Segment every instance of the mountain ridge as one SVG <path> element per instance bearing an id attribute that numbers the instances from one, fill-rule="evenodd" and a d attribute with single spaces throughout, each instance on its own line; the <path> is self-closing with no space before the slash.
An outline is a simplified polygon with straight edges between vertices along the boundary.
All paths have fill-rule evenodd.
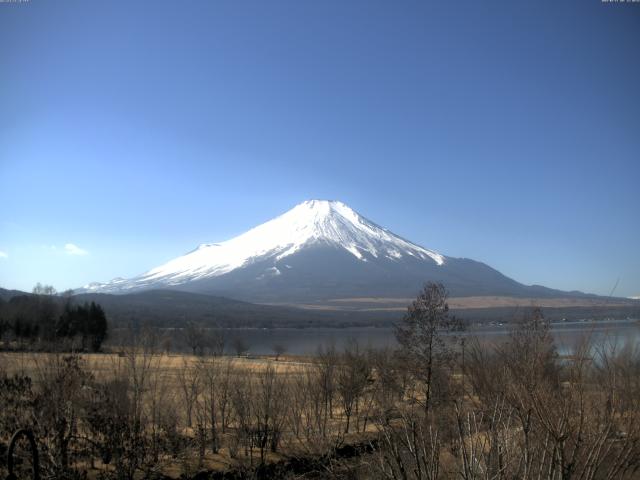
<path id="1" fill-rule="evenodd" d="M 492 295 L 530 297 L 589 296 L 581 292 L 565 292 L 535 285 L 524 285 L 481 262 L 466 258 L 449 257 L 405 239 L 361 215 L 340 201 L 309 200 L 297 205 L 283 214 L 224 242 L 204 243 L 187 253 L 130 279 L 117 278 L 109 282 L 88 284 L 79 292 L 110 293 L 120 294 L 160 288 L 219 295 L 257 303 L 282 302 L 292 303 L 323 300 L 339 297 L 365 297 L 372 296 L 413 297 L 425 281 L 442 282 L 453 296 Z"/>

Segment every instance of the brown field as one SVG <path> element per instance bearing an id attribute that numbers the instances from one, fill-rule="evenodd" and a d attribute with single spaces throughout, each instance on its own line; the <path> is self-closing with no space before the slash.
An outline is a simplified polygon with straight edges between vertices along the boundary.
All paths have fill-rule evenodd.
<path id="1" fill-rule="evenodd" d="M 273 358 L 268 356 L 252 357 L 224 357 L 224 362 L 229 362 L 235 372 L 242 373 L 256 373 L 263 372 L 269 365 L 279 374 L 293 374 L 300 373 L 302 369 L 312 364 L 309 358 L 303 357 L 283 356 L 277 361 Z M 17 374 L 24 374 L 36 379 L 38 371 L 49 363 L 51 359 L 61 355 L 54 353 L 30 352 L 0 352 L 0 368 L 10 375 Z M 184 368 L 194 367 L 204 359 L 197 356 L 181 354 L 153 354 L 148 357 L 153 372 L 160 372 L 168 378 L 176 377 Z M 127 360 L 126 355 L 115 353 L 86 353 L 81 356 L 87 367 L 96 377 L 105 378 L 123 369 Z"/>
<path id="2" fill-rule="evenodd" d="M 452 297 L 448 299 L 449 307 L 453 309 L 473 309 L 515 307 L 565 308 L 576 307 L 620 307 L 638 305 L 638 301 L 629 299 L 615 298 L 610 299 L 606 298 L 522 298 L 499 296 L 473 296 L 469 297 Z M 410 298 L 372 297 L 345 298 L 331 299 L 321 303 L 307 304 L 294 304 L 288 305 L 311 310 L 344 311 L 354 310 L 363 311 L 406 311 L 406 307 L 414 300 Z"/>
<path id="3" fill-rule="evenodd" d="M 126 352 L 114 353 L 80 354 L 81 364 L 98 384 L 124 378 L 143 384 L 141 408 L 145 410 L 147 416 L 154 416 L 160 404 L 176 413 L 179 434 L 191 439 L 190 443 L 196 444 L 196 417 L 207 423 L 206 403 L 212 401 L 203 392 L 207 388 L 201 375 L 203 370 L 217 369 L 217 375 L 223 375 L 222 371 L 228 368 L 231 372 L 230 384 L 242 388 L 248 388 L 247 394 L 271 373 L 275 372 L 280 390 L 274 394 L 280 396 L 280 402 L 286 399 L 296 381 L 300 381 L 307 372 L 316 370 L 316 364 L 311 357 L 282 356 L 277 360 L 272 357 L 206 357 L 180 354 L 170 355 L 131 350 Z M 238 458 L 232 451 L 238 426 L 231 425 L 226 434 L 219 435 L 221 444 L 218 452 L 207 451 L 199 458 L 195 446 L 186 447 L 183 458 L 178 460 L 166 454 L 161 455 L 157 467 L 162 474 L 170 478 L 177 478 L 203 470 L 220 471 L 244 468 L 248 458 Z M 0 374 L 15 375 L 25 375 L 31 378 L 36 389 L 47 383 L 60 369 L 63 360 L 69 353 L 19 352 L 0 352 Z M 277 452 L 265 451 L 265 462 L 274 462 L 329 445 L 319 441 L 314 447 L 305 439 L 295 437 L 289 427 L 282 425 L 283 435 L 282 445 Z M 346 434 L 342 433 L 344 417 L 336 401 L 332 411 L 332 417 L 327 424 L 327 429 L 343 441 L 356 441 L 368 432 L 375 431 L 374 425 L 370 424 Z M 99 459 L 94 459 L 87 478 L 96 478 L 99 473 L 112 471 L 114 467 L 102 463 Z M 249 449 L 251 457 L 258 457 L 259 450 L 255 445 Z M 191 399 L 186 389 L 195 388 L 197 392 Z M 77 461 L 76 467 L 88 467 L 87 461 Z M 193 420 L 188 419 L 187 409 L 193 409 Z M 272 415 L 283 415 L 283 411 L 268 413 Z"/>

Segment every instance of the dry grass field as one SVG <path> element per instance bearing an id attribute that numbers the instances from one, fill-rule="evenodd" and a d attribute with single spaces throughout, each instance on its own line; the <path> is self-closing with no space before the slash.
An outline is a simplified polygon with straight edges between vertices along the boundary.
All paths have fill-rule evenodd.
<path id="1" fill-rule="evenodd" d="M 299 374 L 304 368 L 313 365 L 313 357 L 282 356 L 276 361 L 274 357 L 267 356 L 249 357 L 226 356 L 218 359 L 219 362 L 229 363 L 233 370 L 239 373 L 259 373 L 271 366 L 279 375 Z M 39 370 L 50 364 L 52 359 L 65 354 L 22 351 L 18 352 L 0 352 L 0 366 L 8 375 L 21 374 L 36 378 Z M 203 362 L 203 357 L 185 354 L 150 354 L 145 358 L 150 364 L 151 372 L 160 373 L 167 378 L 177 378 L 179 373 L 186 368 L 192 368 Z M 122 370 L 128 360 L 128 353 L 84 353 L 80 356 L 90 372 L 98 378 L 107 378 Z"/>
<path id="2" fill-rule="evenodd" d="M 170 478 L 177 478 L 203 470 L 214 471 L 242 470 L 258 463 L 274 463 L 293 456 L 322 453 L 333 445 L 359 441 L 376 428 L 372 423 L 352 426 L 349 432 L 344 431 L 345 415 L 337 398 L 332 401 L 329 412 L 324 412 L 321 440 L 309 425 L 305 435 L 302 431 L 303 416 L 310 422 L 310 413 L 290 410 L 293 402 L 306 402 L 298 397 L 319 370 L 317 359 L 309 357 L 282 356 L 277 360 L 273 357 L 209 357 L 179 354 L 169 355 L 131 349 L 117 353 L 80 354 L 75 356 L 83 372 L 88 374 L 92 385 L 118 385 L 124 380 L 128 385 L 128 396 L 138 397 L 140 413 L 146 425 L 144 433 L 152 435 L 162 429 L 164 436 L 173 435 L 182 445 L 180 455 L 157 452 L 152 470 Z M 0 352 L 0 372 L 8 377 L 25 376 L 31 378 L 34 390 L 47 389 L 52 381 L 56 382 L 68 375 L 66 363 L 69 353 L 19 352 Z M 90 462 L 80 454 L 74 463 L 75 468 L 86 469 L 88 478 L 97 478 L 106 472 L 115 472 L 118 467 L 93 457 Z M 278 428 L 279 446 L 257 445 L 258 437 L 273 428 Z M 218 429 L 215 448 L 208 448 L 212 441 L 212 419 Z M 206 427 L 207 447 L 200 450 L 198 444 Z M 168 414 L 172 423 L 167 431 L 166 425 L 160 425 Z M 244 409 L 251 418 L 238 419 Z M 264 404 L 260 396 L 270 395 Z M 264 419 L 266 424 L 255 426 Z"/>
<path id="3" fill-rule="evenodd" d="M 608 298 L 600 297 L 596 298 L 582 297 L 550 298 L 525 297 L 485 296 L 472 296 L 468 297 L 452 297 L 448 299 L 449 307 L 456 310 L 499 308 L 525 308 L 534 306 L 542 308 L 570 308 L 583 307 L 587 308 L 602 307 L 626 307 L 639 305 L 637 300 L 618 298 Z M 338 298 L 326 300 L 321 303 L 297 304 L 291 306 L 312 310 L 343 311 L 377 311 L 404 312 L 413 299 L 409 298 L 381 297 L 355 297 L 353 298 Z"/>

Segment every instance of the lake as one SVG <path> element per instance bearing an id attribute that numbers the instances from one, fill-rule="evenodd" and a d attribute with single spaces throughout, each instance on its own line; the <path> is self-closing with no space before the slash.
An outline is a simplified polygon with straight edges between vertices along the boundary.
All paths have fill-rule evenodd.
<path id="1" fill-rule="evenodd" d="M 339 349 L 343 347 L 349 339 L 355 339 L 361 347 L 385 348 L 397 346 L 393 328 L 354 327 L 352 328 L 315 328 L 299 329 L 291 328 L 226 330 L 227 348 L 231 354 L 232 339 L 240 335 L 248 345 L 250 354 L 259 355 L 273 354 L 273 346 L 277 344 L 285 346 L 287 354 L 307 355 L 316 353 L 320 346 L 334 345 Z M 593 322 L 565 322 L 552 324 L 552 332 L 560 354 L 569 354 L 582 339 L 589 336 L 592 343 L 599 344 L 604 341 L 610 346 L 614 345 L 620 347 L 628 343 L 640 346 L 640 323 L 636 320 L 613 320 Z M 477 337 L 480 341 L 491 342 L 504 341 L 507 337 L 508 327 L 504 325 L 493 325 L 473 328 L 461 334 L 468 338 Z"/>

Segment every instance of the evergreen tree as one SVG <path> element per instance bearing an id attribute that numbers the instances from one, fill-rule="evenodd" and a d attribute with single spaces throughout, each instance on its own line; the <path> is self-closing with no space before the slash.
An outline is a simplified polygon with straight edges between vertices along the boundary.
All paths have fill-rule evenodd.
<path id="1" fill-rule="evenodd" d="M 92 351 L 99 351 L 101 346 L 107 335 L 107 322 L 105 313 L 101 306 L 92 302 L 88 310 L 87 334 L 89 338 Z"/>

